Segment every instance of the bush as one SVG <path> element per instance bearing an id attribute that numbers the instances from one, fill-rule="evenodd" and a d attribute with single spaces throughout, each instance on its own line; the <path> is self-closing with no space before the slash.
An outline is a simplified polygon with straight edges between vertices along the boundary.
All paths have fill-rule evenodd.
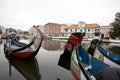
<path id="1" fill-rule="evenodd" d="M 105 37 L 104 39 L 111 39 L 109 37 Z"/>

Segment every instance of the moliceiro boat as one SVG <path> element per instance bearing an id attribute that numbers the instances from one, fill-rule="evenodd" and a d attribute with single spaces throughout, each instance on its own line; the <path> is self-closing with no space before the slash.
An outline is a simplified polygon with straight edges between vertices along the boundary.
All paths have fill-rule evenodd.
<path id="1" fill-rule="evenodd" d="M 101 43 L 98 39 L 93 39 L 95 40 L 92 40 L 89 48 L 88 49 L 88 53 L 89 53 L 94 57 L 109 65 L 111 65 L 113 67 L 119 68 L 120 70 L 120 55 L 116 53 L 111 52 L 107 50 L 103 47 Z"/>
<path id="2" fill-rule="evenodd" d="M 77 39 L 78 43 L 77 41 L 75 45 L 72 41 L 71 43 L 69 42 L 70 38 L 69 39 L 66 45 L 68 45 L 68 42 L 70 46 L 71 44 L 71 46 L 66 47 L 62 55 L 64 55 L 64 57 L 62 56 L 61 58 L 61 55 L 58 63 L 58 66 L 59 64 L 62 68 L 63 67 L 71 71 L 72 74 L 75 79 L 76 80 L 119 80 L 120 78 L 120 70 L 116 68 L 112 68 L 107 64 L 106 64 L 90 55 L 81 45 L 81 43 L 83 36 L 78 36 L 77 38 L 75 37 L 73 37 Z M 81 39 L 80 41 L 78 40 Z M 60 62 L 61 59 L 61 64 Z"/>
<path id="3" fill-rule="evenodd" d="M 17 41 L 13 38 L 8 37 L 8 39 L 7 39 L 5 44 L 4 45 L 4 53 L 7 55 L 11 56 L 15 56 L 15 57 L 23 59 L 28 58 L 34 56 L 36 56 L 41 46 L 43 40 L 43 36 L 41 30 L 40 32 L 40 28 L 39 30 L 36 26 L 32 26 L 36 29 L 37 33 L 37 35 L 33 37 L 35 38 L 28 44 L 21 42 Z"/>
<path id="4" fill-rule="evenodd" d="M 61 54 L 58 62 L 58 65 L 65 68 L 66 69 L 70 70 L 71 61 L 71 57 L 72 53 L 70 52 L 72 52 L 75 45 L 79 43 L 77 42 L 81 43 L 82 39 L 83 39 L 84 33 L 72 33 L 69 38 L 65 46 L 65 48 L 63 54 Z"/>
<path id="5" fill-rule="evenodd" d="M 79 67 L 78 65 L 79 68 L 78 68 L 80 71 L 80 77 L 78 77 L 82 80 L 119 80 L 120 78 L 120 69 L 115 67 L 111 67 L 111 66 L 103 62 L 92 56 L 79 44 L 80 45 L 77 45 L 73 52 L 74 56 L 73 59 L 74 63 L 76 59 L 76 63 L 77 61 L 78 63 Z M 72 69 L 75 71 L 74 69 L 77 69 L 75 68 Z M 80 68 L 79 66 L 81 66 Z M 78 78 L 77 80 L 79 80 Z M 76 58 L 75 57 L 76 55 Z"/>

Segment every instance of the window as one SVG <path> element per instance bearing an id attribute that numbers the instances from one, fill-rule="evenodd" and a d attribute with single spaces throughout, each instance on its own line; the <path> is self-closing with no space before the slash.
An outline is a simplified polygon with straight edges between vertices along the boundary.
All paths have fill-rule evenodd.
<path id="1" fill-rule="evenodd" d="M 95 36 L 98 36 L 101 35 L 97 32 L 96 31 Z"/>
<path id="2" fill-rule="evenodd" d="M 77 32 L 77 29 L 75 29 L 75 32 Z"/>
<path id="3" fill-rule="evenodd" d="M 90 29 L 88 29 L 88 32 L 90 32 Z"/>
<path id="4" fill-rule="evenodd" d="M 95 29 L 95 33 L 97 30 L 98 29 Z"/>
<path id="5" fill-rule="evenodd" d="M 82 24 L 80 24 L 80 27 L 82 27 Z"/>
<path id="6" fill-rule="evenodd" d="M 98 30 L 99 32 L 99 29 Z"/>
<path id="7" fill-rule="evenodd" d="M 82 32 L 82 29 L 80 29 L 80 32 Z"/>

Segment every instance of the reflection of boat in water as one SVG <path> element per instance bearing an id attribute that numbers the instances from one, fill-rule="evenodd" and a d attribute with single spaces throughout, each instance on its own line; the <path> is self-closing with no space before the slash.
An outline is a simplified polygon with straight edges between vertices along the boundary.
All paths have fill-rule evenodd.
<path id="1" fill-rule="evenodd" d="M 16 57 L 8 56 L 6 54 L 6 58 L 8 59 L 10 65 L 9 66 L 10 71 L 9 74 L 12 75 L 12 69 L 11 68 L 12 66 L 23 75 L 26 79 L 27 80 L 40 80 L 41 78 L 41 76 L 39 72 L 39 67 L 37 61 L 35 57 L 30 57 L 32 58 L 21 60 L 23 59 L 17 59 Z"/>
<path id="2" fill-rule="evenodd" d="M 12 55 L 16 57 L 20 58 L 24 59 L 22 58 L 27 58 L 37 55 L 38 52 L 41 46 L 43 40 L 43 36 L 40 30 L 39 28 L 38 30 L 38 28 L 34 26 L 35 30 L 36 28 L 37 34 L 32 41 L 28 44 L 16 41 L 15 39 L 14 41 L 14 38 L 15 34 L 11 39 L 11 35 L 9 39 L 9 36 L 8 39 L 4 45 L 4 50 L 5 54 L 7 54 Z"/>
<path id="3" fill-rule="evenodd" d="M 120 70 L 115 68 L 113 68 L 99 60 L 95 58 L 89 54 L 84 49 L 81 45 L 79 41 L 79 38 L 81 38 L 81 41 L 83 36 L 79 36 L 77 37 L 73 37 L 71 38 L 73 39 L 71 43 L 68 39 L 67 46 L 64 51 L 64 53 L 60 57 L 58 65 L 59 65 L 71 71 L 72 75 L 74 76 L 75 80 L 120 80 Z"/>

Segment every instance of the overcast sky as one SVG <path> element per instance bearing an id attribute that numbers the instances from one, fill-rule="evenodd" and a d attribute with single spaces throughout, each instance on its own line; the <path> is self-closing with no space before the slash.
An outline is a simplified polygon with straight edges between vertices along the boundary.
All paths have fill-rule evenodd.
<path id="1" fill-rule="evenodd" d="M 12 27 L 18 29 L 22 29 L 26 30 L 33 26 L 34 25 L 43 25 L 49 22 L 62 23 L 78 23 L 79 21 L 83 21 L 87 23 L 97 23 L 100 25 L 107 25 L 112 22 L 114 21 L 115 15 L 118 12 L 120 12 L 120 0 L 0 0 L 0 25 L 7 27 Z"/>

